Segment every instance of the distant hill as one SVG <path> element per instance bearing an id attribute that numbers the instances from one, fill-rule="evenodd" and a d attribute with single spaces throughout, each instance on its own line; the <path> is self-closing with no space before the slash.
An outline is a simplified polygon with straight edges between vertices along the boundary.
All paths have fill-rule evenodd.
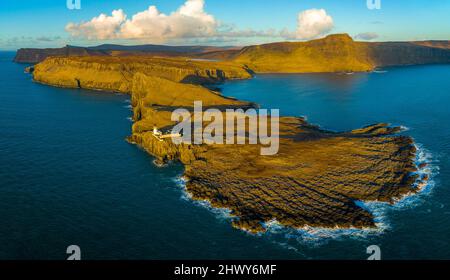
<path id="1" fill-rule="evenodd" d="M 400 65 L 437 63 L 450 63 L 450 50 L 440 47 L 446 44 L 435 42 L 384 42 L 380 43 L 362 42 L 356 42 L 348 34 L 334 34 L 321 39 L 304 42 L 283 42 L 245 47 L 234 57 L 234 61 L 244 64 L 257 73 L 272 72 L 284 72 L 288 73 L 303 72 L 345 72 L 370 71 L 377 67 Z"/>
<path id="2" fill-rule="evenodd" d="M 44 49 L 30 48 L 24 48 L 18 50 L 14 59 L 15 62 L 24 63 L 37 63 L 42 61 L 46 58 L 50 56 L 95 56 L 93 55 L 100 56 L 109 55 L 109 53 L 101 50 L 93 50 L 88 48 L 71 46 L 67 46 L 62 48 L 48 48 Z"/>
<path id="3" fill-rule="evenodd" d="M 150 52 L 157 52 L 190 53 L 200 53 L 216 51 L 222 51 L 235 47 L 225 47 L 203 46 L 178 46 L 158 45 L 146 44 L 148 45 L 143 45 L 127 46 L 111 44 L 105 44 L 101 45 L 87 48 L 92 50 L 115 51 L 127 51 Z"/>
<path id="4" fill-rule="evenodd" d="M 187 57 L 195 59 L 220 60 L 228 60 L 243 64 L 256 73 L 293 73 L 316 72 L 351 72 L 370 71 L 378 67 L 404 65 L 439 63 L 450 63 L 450 41 L 393 42 L 362 42 L 354 41 L 348 34 L 334 34 L 321 39 L 304 42 L 282 42 L 243 47 L 181 46 L 149 45 L 127 46 L 108 44 L 90 47 L 67 46 L 59 49 L 19 49 L 15 58 L 15 62 L 38 63 L 50 56 L 112 56 L 116 57 L 127 56 L 138 56 Z"/>
<path id="5" fill-rule="evenodd" d="M 428 41 L 421 41 L 411 42 L 414 44 L 429 47 L 439 48 L 446 49 L 450 49 L 450 41 L 448 40 L 440 40 L 442 41 L 436 40 L 430 40 Z"/>
<path id="6" fill-rule="evenodd" d="M 201 54 L 204 56 L 208 56 L 209 52 L 213 57 L 215 53 L 221 54 L 229 51 L 236 52 L 241 48 L 231 47 L 195 46 L 177 46 L 155 45 L 146 45 L 126 46 L 111 44 L 104 44 L 98 46 L 86 47 L 68 46 L 61 48 L 49 48 L 45 49 L 29 48 L 19 49 L 16 54 L 14 61 L 21 63 L 37 63 L 42 61 L 49 56 L 92 56 L 96 55 L 105 56 L 119 56 L 142 55 L 165 56 L 192 56 L 194 57 Z"/>
<path id="7" fill-rule="evenodd" d="M 284 42 L 244 47 L 234 60 L 247 65 L 256 72 L 323 72 L 346 71 L 366 71 L 371 69 L 371 63 L 367 53 L 367 46 L 362 43 L 355 43 L 350 36 L 343 34 L 331 35 L 323 39 L 316 40 L 305 42 Z"/>

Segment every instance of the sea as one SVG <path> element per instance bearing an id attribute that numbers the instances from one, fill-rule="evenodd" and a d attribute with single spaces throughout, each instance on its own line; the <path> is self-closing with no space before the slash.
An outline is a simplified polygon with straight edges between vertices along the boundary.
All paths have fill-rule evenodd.
<path id="1" fill-rule="evenodd" d="M 132 131 L 130 98 L 126 95 L 86 90 L 57 88 L 33 82 L 30 74 L 24 73 L 25 64 L 13 63 L 15 52 L 0 52 L 0 259 L 67 259 L 67 246 L 79 245 L 82 259 L 345 259 L 368 259 L 367 246 L 379 245 L 382 259 L 450 259 L 450 125 L 450 65 L 411 66 L 380 69 L 371 73 L 257 75 L 251 80 L 228 81 L 217 86 L 224 95 L 256 102 L 263 108 L 280 109 L 280 115 L 304 116 L 312 123 L 332 131 L 344 131 L 375 123 L 384 122 L 404 127 L 402 134 L 413 136 L 419 150 L 417 160 L 430 162 L 427 171 L 432 177 L 420 193 L 400 200 L 395 204 L 359 202 L 376 216 L 377 228 L 372 230 L 308 228 L 294 230 L 272 223 L 265 234 L 253 235 L 231 227 L 231 217 L 226 209 L 212 209 L 207 203 L 192 201 L 184 188 L 182 164 L 174 162 L 162 167 L 154 165 L 154 158 L 138 147 L 124 140 Z"/>

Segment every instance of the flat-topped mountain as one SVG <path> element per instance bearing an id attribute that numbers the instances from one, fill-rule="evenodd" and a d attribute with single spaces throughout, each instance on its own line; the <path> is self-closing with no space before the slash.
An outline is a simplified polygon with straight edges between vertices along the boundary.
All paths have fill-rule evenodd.
<path id="1" fill-rule="evenodd" d="M 360 42 L 354 41 L 348 34 L 334 34 L 321 39 L 304 42 L 289 42 L 275 43 L 245 47 L 233 58 L 237 62 L 245 64 L 255 72 L 283 72 L 287 73 L 310 72 L 346 72 L 371 71 L 377 67 L 418 64 L 443 63 L 450 63 L 450 50 L 441 46 L 445 46 L 444 40 L 442 44 L 426 42 L 386 42 L 378 43 Z"/>

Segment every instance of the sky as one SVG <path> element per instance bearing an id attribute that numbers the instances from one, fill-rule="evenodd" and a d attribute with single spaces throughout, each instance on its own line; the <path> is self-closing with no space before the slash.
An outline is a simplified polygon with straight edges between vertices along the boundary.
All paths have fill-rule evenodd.
<path id="1" fill-rule="evenodd" d="M 146 44 L 239 46 L 279 41 L 302 41 L 318 38 L 335 33 L 348 33 L 357 40 L 374 41 L 444 40 L 450 40 L 450 0 L 381 0 L 381 9 L 368 9 L 367 0 L 197 0 L 70 0 L 80 2 L 81 9 L 68 9 L 67 0 L 0 0 L 0 50 L 15 50 L 22 47 L 61 47 L 67 45 L 91 46 L 106 43 L 115 43 L 129 45 Z"/>

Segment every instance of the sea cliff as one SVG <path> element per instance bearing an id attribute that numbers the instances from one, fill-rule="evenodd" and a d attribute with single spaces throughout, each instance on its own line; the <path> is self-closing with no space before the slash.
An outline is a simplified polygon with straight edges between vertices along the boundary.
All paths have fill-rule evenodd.
<path id="1" fill-rule="evenodd" d="M 160 139 L 153 134 L 152 128 L 169 129 L 178 123 L 171 120 L 171 112 L 177 108 L 185 108 L 192 114 L 193 102 L 201 100 L 204 108 L 217 108 L 223 112 L 227 108 L 252 108 L 254 104 L 221 96 L 218 92 L 205 88 L 201 84 L 227 80 L 251 78 L 251 70 L 235 62 L 213 62 L 160 58 L 76 58 L 49 58 L 36 66 L 33 74 L 36 81 L 57 86 L 86 88 L 127 93 L 131 95 L 134 122 L 129 142 L 137 144 L 162 162 L 179 159 L 185 166 L 186 190 L 195 200 L 208 200 L 212 206 L 230 209 L 235 227 L 252 232 L 266 231 L 265 224 L 275 220 L 283 225 L 298 228 L 306 226 L 373 228 L 375 224 L 371 213 L 357 205 L 356 201 L 381 201 L 392 202 L 406 194 L 418 191 L 417 182 L 427 180 L 413 173 L 417 170 L 414 161 L 416 150 L 410 137 L 393 135 L 401 128 L 378 124 L 347 132 L 330 132 L 308 124 L 304 119 L 295 117 L 281 117 L 279 133 L 280 141 L 279 152 L 272 156 L 260 156 L 261 143 L 253 145 L 193 144 L 176 145 L 169 139 Z"/>
<path id="2" fill-rule="evenodd" d="M 91 89 L 95 89 L 127 93 L 131 92 L 133 78 L 135 73 L 142 73 L 147 75 L 159 77 L 178 82 L 201 83 L 208 83 L 222 81 L 226 79 L 244 79 L 252 77 L 248 69 L 239 64 L 228 62 L 208 62 L 198 61 L 182 58 L 177 59 L 173 58 L 136 57 L 131 56 L 129 57 L 51 57 L 38 64 L 34 68 L 34 80 L 39 82 L 62 87 L 77 87 Z"/>

